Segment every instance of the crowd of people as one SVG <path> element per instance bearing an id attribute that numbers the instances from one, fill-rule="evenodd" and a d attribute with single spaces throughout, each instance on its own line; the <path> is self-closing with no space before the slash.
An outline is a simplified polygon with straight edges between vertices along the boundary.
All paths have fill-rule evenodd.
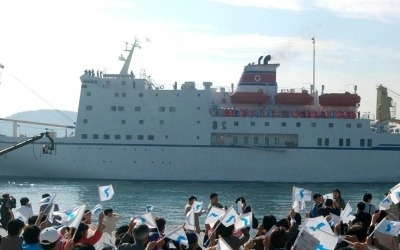
<path id="1" fill-rule="evenodd" d="M 9 194 L 3 194 L 0 199 L 1 205 L 1 225 L 3 232 L 0 242 L 0 250 L 28 249 L 37 250 L 76 250 L 80 249 L 89 250 L 97 249 L 108 250 L 118 249 L 122 250 L 137 249 L 161 249 L 165 250 L 172 249 L 228 249 L 264 250 L 287 249 L 296 249 L 296 242 L 306 219 L 311 218 L 323 217 L 329 222 L 333 221 L 332 217 L 341 215 L 342 211 L 346 209 L 346 203 L 342 197 L 339 189 L 334 189 L 330 197 L 325 199 L 323 195 L 315 192 L 312 197 L 314 203 L 311 211 L 303 212 L 295 208 L 285 208 L 288 212 L 286 218 L 277 218 L 271 214 L 264 215 L 260 222 L 253 216 L 251 225 L 238 229 L 232 224 L 228 226 L 222 223 L 222 215 L 214 223 L 200 224 L 199 217 L 208 216 L 213 207 L 226 211 L 232 209 L 219 203 L 217 193 L 211 193 L 209 207 L 196 212 L 194 216 L 193 229 L 184 224 L 186 245 L 178 238 L 168 237 L 165 232 L 167 221 L 161 217 L 154 217 L 155 227 L 134 218 L 125 222 L 120 221 L 120 216 L 111 209 L 100 210 L 94 223 L 91 217 L 98 213 L 93 210 L 86 210 L 81 214 L 77 224 L 73 226 L 63 224 L 60 215 L 58 205 L 53 202 L 49 194 L 43 194 L 42 198 L 48 201 L 41 204 L 39 213 L 35 216 L 28 197 L 20 197 L 20 205 L 17 209 L 17 200 Z M 399 249 L 399 241 L 398 236 L 388 235 L 375 231 L 375 227 L 385 218 L 391 221 L 399 221 L 400 210 L 398 205 L 392 203 L 388 209 L 379 210 L 372 203 L 372 195 L 366 192 L 359 203 L 351 221 L 345 222 L 330 223 L 332 233 L 340 238 L 335 249 Z M 238 197 L 234 203 L 238 204 L 235 208 L 237 214 L 246 214 L 252 211 L 251 205 L 247 204 L 244 197 Z M 188 199 L 183 211 L 185 217 L 193 210 L 197 200 L 192 194 Z M 104 235 L 108 235 L 109 242 L 104 241 Z"/>

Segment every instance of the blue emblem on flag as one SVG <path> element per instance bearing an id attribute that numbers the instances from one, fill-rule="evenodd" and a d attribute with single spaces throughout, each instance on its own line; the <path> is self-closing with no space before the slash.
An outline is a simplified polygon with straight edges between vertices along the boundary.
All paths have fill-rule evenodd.
<path id="1" fill-rule="evenodd" d="M 323 248 L 325 247 L 321 244 L 318 244 L 316 248 L 316 250 L 330 250 L 326 248 Z"/>
<path id="2" fill-rule="evenodd" d="M 207 217 L 218 217 L 218 215 L 214 213 L 212 213 Z"/>
<path id="3" fill-rule="evenodd" d="M 301 198 L 305 197 L 304 196 L 304 191 L 306 190 L 302 189 L 299 191 L 299 193 Z"/>
<path id="4" fill-rule="evenodd" d="M 180 235 L 181 236 L 177 237 L 177 240 L 179 244 L 183 241 L 187 241 L 187 240 L 184 236 Z"/>
<path id="5" fill-rule="evenodd" d="M 196 210 L 199 210 L 201 206 L 199 203 L 197 206 L 196 204 Z"/>
<path id="6" fill-rule="evenodd" d="M 312 230 L 315 231 L 318 229 L 321 229 L 322 227 L 326 225 L 327 224 L 325 224 L 322 222 L 319 223 L 319 225 L 318 223 L 316 227 L 310 226 L 312 227 L 308 227 Z"/>
<path id="7" fill-rule="evenodd" d="M 249 225 L 249 222 L 247 218 L 240 217 L 240 219 L 244 222 L 245 226 Z"/>
<path id="8" fill-rule="evenodd" d="M 227 219 L 229 220 L 224 221 L 228 223 L 233 220 L 234 220 L 235 216 L 233 215 L 232 215 Z"/>
<path id="9" fill-rule="evenodd" d="M 388 223 L 387 226 L 386 230 L 384 231 L 389 232 L 392 230 L 392 223 Z M 394 224 L 393 225 L 394 227 Z"/>
<path id="10" fill-rule="evenodd" d="M 109 188 L 108 186 L 105 190 L 104 188 L 104 193 L 108 199 L 109 193 Z"/>

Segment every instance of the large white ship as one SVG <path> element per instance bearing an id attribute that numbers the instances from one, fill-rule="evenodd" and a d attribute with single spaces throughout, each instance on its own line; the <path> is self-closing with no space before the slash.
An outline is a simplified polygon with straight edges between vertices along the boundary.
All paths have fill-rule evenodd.
<path id="1" fill-rule="evenodd" d="M 201 180 L 291 182 L 397 182 L 400 178 L 400 135 L 390 115 L 392 100 L 383 86 L 377 87 L 377 111 L 376 120 L 372 121 L 358 112 L 360 100 L 355 89 L 354 93 L 318 93 L 313 86 L 309 91 L 289 89 L 278 90 L 276 75 L 279 64 L 270 64 L 270 56 L 259 58 L 258 62 L 245 66 L 235 92 L 228 92 L 223 88 L 214 88 L 212 82 L 204 82 L 200 89 L 194 82 L 176 83 L 171 90 L 156 84 L 147 76 L 137 77 L 130 72 L 130 64 L 137 42 L 135 42 L 119 74 L 101 74 L 88 69 L 81 77 L 81 90 L 75 136 L 59 138 L 53 136 L 55 147 L 50 146 L 48 138 L 37 139 L 31 144 L 0 155 L 0 175 L 75 178 L 145 180 Z M 27 138 L 1 136 L 0 149 L 9 148 Z"/>

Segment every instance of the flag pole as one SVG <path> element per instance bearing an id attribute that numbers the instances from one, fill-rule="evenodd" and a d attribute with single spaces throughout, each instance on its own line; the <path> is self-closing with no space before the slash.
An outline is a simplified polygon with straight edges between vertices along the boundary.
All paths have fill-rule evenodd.
<path id="1" fill-rule="evenodd" d="M 214 229 L 212 234 L 211 235 L 215 233 L 216 231 L 216 230 L 225 218 L 227 214 L 227 212 L 234 206 L 231 206 L 221 218 L 219 222 L 215 228 Z M 204 244 L 206 245 L 209 243 L 210 239 L 210 236 L 208 239 Z"/>

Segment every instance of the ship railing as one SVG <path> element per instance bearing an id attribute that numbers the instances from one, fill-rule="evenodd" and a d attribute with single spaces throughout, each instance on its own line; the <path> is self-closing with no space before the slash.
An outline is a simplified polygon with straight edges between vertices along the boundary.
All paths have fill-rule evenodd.
<path id="1" fill-rule="evenodd" d="M 322 118 L 345 119 L 353 119 L 360 118 L 356 111 L 328 111 L 324 110 L 320 111 L 310 110 L 284 110 L 276 111 L 278 110 L 258 109 L 248 109 L 226 108 L 212 108 L 209 110 L 211 116 L 216 117 L 255 117 L 282 118 Z"/>

